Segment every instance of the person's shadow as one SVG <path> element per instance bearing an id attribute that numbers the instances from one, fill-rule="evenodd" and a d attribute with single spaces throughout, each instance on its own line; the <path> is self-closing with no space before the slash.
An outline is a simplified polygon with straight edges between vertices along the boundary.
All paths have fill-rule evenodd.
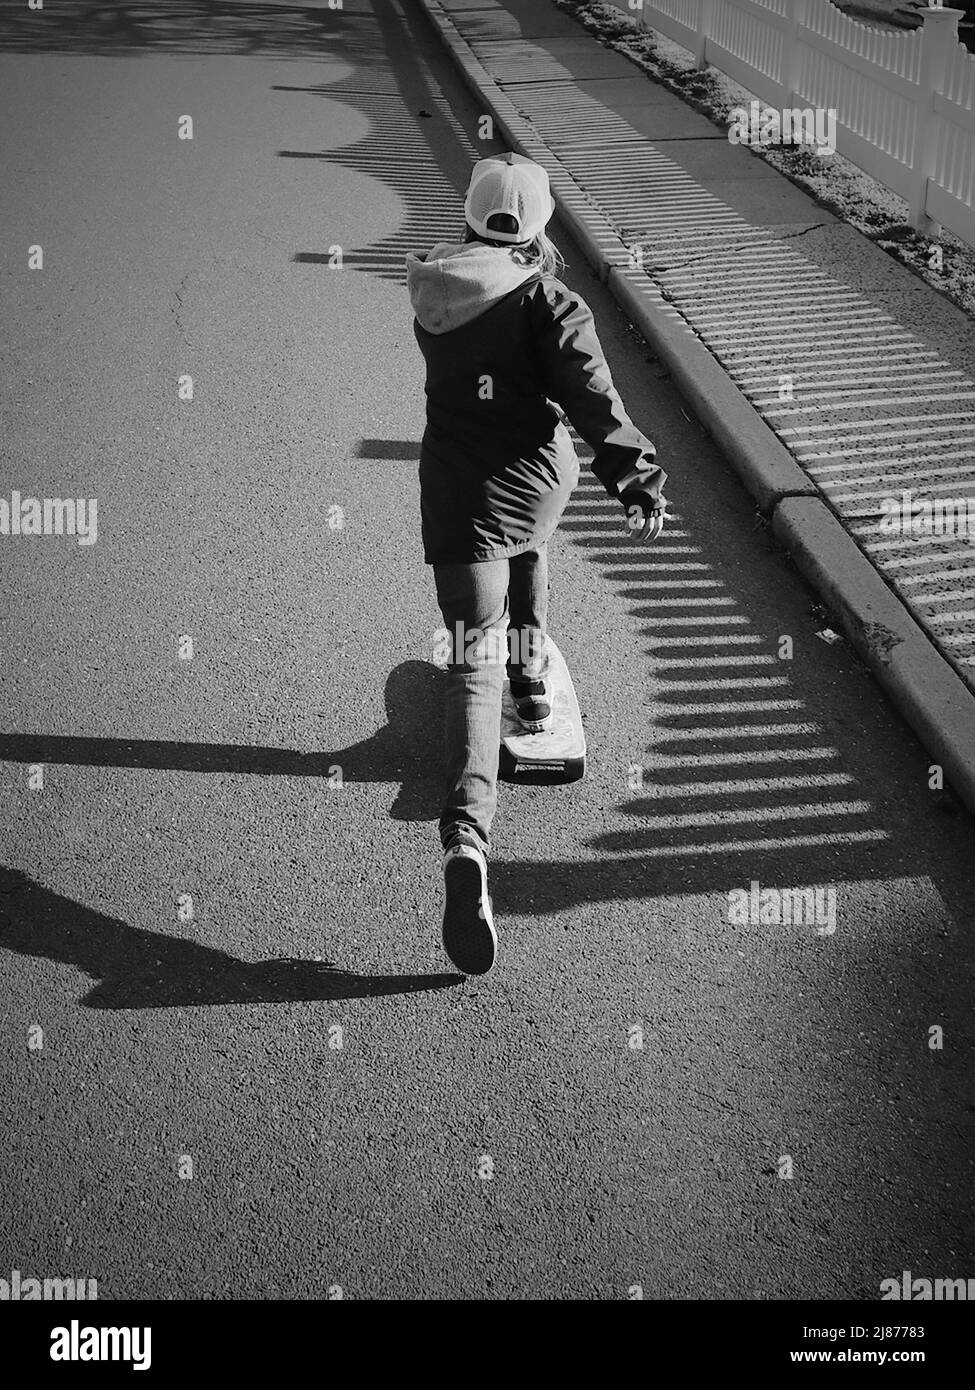
<path id="1" fill-rule="evenodd" d="M 394 782 L 399 784 L 389 815 L 394 819 L 413 821 L 438 819 L 442 789 L 443 672 L 431 662 L 407 661 L 394 668 L 387 679 L 384 694 L 387 724 L 369 738 L 343 749 L 317 755 L 319 775 L 327 775 L 331 766 L 341 767 L 344 780 L 355 782 Z"/>
<path id="2" fill-rule="evenodd" d="M 280 959 L 249 963 L 202 944 L 132 927 L 46 889 L 22 873 L 0 866 L 0 948 L 75 965 L 98 982 L 81 1002 L 90 1008 L 117 1009 L 244 1003 L 273 1003 L 367 997 L 439 988 L 461 982 L 462 975 L 358 975 L 326 962 Z M 440 671 L 430 663 L 408 660 L 392 670 L 385 686 L 387 724 L 365 740 L 342 749 L 310 752 L 243 746 L 26 734 L 0 735 L 0 761 L 314 777 L 341 775 L 343 782 L 391 782 L 400 784 L 389 815 L 404 820 L 432 819 L 438 815 L 439 741 L 441 726 Z"/>
<path id="3" fill-rule="evenodd" d="M 86 1007 L 100 1009 L 138 1009 L 226 1004 L 250 1004 L 362 998 L 440 988 L 463 980 L 459 974 L 399 975 L 362 975 L 340 969 L 330 963 L 282 958 L 250 963 L 199 943 L 133 927 L 44 888 L 20 872 L 0 867 L 0 947 L 17 953 L 74 965 L 98 982 L 80 1001 Z"/>
<path id="4" fill-rule="evenodd" d="M 409 660 L 391 670 L 385 688 L 386 725 L 362 741 L 340 749 L 307 751 L 244 745 L 82 737 L 48 734 L 0 734 L 0 760 L 27 763 L 174 770 L 187 772 L 314 777 L 339 777 L 344 782 L 387 782 L 400 784 L 389 815 L 400 820 L 433 820 L 439 813 L 442 722 L 441 671 L 429 661 Z"/>

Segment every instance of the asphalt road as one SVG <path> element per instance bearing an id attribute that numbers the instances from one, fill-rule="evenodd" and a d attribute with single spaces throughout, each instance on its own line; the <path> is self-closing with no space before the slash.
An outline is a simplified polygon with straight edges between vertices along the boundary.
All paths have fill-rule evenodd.
<path id="1" fill-rule="evenodd" d="M 219 11 L 192 0 L 178 8 L 131 10 L 2 11 L 0 69 L 4 139 L 2 495 L 98 497 L 98 538 L 1 536 L 0 966 L 5 1003 L 0 1018 L 0 1275 L 96 1277 L 101 1298 L 225 1298 L 520 1299 L 759 1298 L 876 1298 L 884 1277 L 972 1275 L 972 824 L 947 795 L 929 789 L 928 759 L 846 648 L 817 637 L 827 621 L 755 517 L 749 499 L 565 236 L 566 279 L 590 300 L 623 400 L 661 450 L 678 519 L 653 549 L 628 545 L 617 508 L 585 474 L 553 548 L 553 623 L 586 714 L 591 771 L 572 787 L 503 787 L 491 874 L 502 947 L 498 970 L 481 981 L 456 977 L 439 947 L 439 674 L 430 660 L 440 619 L 419 543 L 416 461 L 424 397 L 401 261 L 456 231 L 477 133 L 479 115 L 409 0 Z M 752 885 L 835 889 L 836 926 L 730 921 L 729 894 Z M 44 270 L 27 270 L 27 246 L 41 244 Z"/>

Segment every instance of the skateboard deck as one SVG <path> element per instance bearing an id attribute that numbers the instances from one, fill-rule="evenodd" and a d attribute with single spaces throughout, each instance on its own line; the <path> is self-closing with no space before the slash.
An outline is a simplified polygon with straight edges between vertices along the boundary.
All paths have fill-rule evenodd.
<path id="1" fill-rule="evenodd" d="M 553 715 L 550 727 L 541 733 L 526 732 L 518 719 L 506 678 L 502 696 L 500 774 L 506 780 L 531 781 L 531 775 L 568 782 L 581 779 L 585 775 L 586 753 L 585 735 L 578 703 L 571 678 L 563 656 L 551 637 L 546 636 L 546 646 L 549 656 Z"/>

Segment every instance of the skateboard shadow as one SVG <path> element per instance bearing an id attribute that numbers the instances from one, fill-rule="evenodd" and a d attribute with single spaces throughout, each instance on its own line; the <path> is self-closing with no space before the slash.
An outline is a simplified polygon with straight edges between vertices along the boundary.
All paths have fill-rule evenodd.
<path id="1" fill-rule="evenodd" d="M 365 739 L 341 748 L 308 752 L 242 745 L 82 737 L 48 734 L 0 734 L 0 761 L 196 772 L 303 777 L 328 777 L 340 768 L 343 782 L 399 782 L 390 817 L 401 820 L 433 820 L 439 815 L 440 772 L 442 757 L 442 673 L 432 663 L 410 659 L 395 667 L 387 678 L 384 695 L 387 724 Z"/>
<path id="2" fill-rule="evenodd" d="M 341 969 L 330 963 L 286 958 L 247 962 L 203 944 L 133 927 L 45 888 L 20 872 L 0 866 L 0 947 L 20 954 L 72 965 L 98 982 L 79 1002 L 86 1008 L 107 1010 L 302 1002 L 375 997 L 437 989 L 463 982 L 464 976 L 456 974 L 400 975 L 363 975 Z"/>

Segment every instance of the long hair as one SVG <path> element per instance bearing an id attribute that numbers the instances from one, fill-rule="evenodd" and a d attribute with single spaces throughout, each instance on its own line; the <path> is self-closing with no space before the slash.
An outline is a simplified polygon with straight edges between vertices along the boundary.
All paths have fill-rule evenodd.
<path id="1" fill-rule="evenodd" d="M 561 253 L 543 229 L 529 242 L 517 244 L 488 239 L 475 232 L 469 224 L 465 224 L 463 239 L 465 243 L 477 241 L 489 246 L 502 248 L 512 252 L 512 258 L 518 263 L 538 270 L 541 274 L 552 275 L 565 269 L 566 263 Z"/>

